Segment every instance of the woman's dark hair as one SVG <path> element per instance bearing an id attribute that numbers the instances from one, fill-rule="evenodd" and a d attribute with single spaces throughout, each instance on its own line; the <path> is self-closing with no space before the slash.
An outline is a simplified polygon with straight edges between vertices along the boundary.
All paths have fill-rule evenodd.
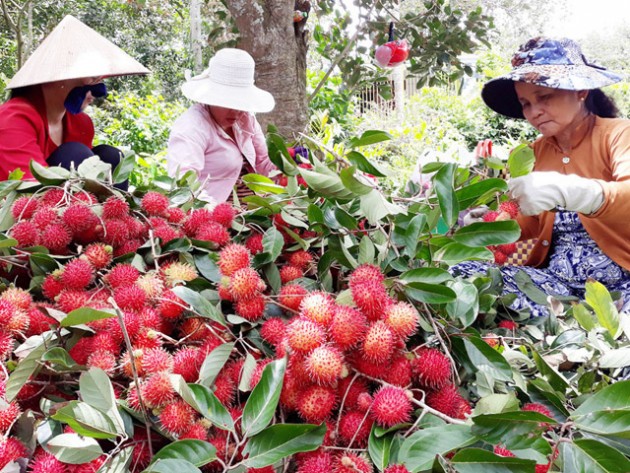
<path id="1" fill-rule="evenodd" d="M 26 87 L 21 87 L 15 88 L 10 91 L 10 98 L 22 97 L 27 95 L 31 87 L 29 86 L 24 86 Z"/>
<path id="2" fill-rule="evenodd" d="M 603 118 L 618 118 L 619 111 L 613 99 L 608 96 L 600 89 L 594 89 L 589 91 L 589 93 L 585 101 L 585 105 L 588 111 Z"/>

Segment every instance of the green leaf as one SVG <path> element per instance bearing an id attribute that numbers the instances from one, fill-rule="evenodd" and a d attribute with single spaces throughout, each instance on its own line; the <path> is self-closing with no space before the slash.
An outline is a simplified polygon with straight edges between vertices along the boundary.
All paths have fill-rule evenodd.
<path id="1" fill-rule="evenodd" d="M 465 209 L 469 207 L 484 204 L 490 201 L 490 199 L 485 199 L 482 201 L 479 199 L 483 196 L 491 195 L 498 192 L 503 193 L 508 191 L 507 183 L 503 179 L 493 178 L 485 179 L 457 190 L 455 194 L 459 204 L 460 209 Z"/>
<path id="2" fill-rule="evenodd" d="M 191 463 L 181 459 L 160 459 L 141 472 L 144 473 L 175 473 L 173 472 L 182 473 L 201 473 L 201 470 Z"/>
<path id="3" fill-rule="evenodd" d="M 598 364 L 600 368 L 620 368 L 630 366 L 630 347 L 625 347 L 623 348 L 609 351 L 603 354 L 599 359 Z"/>
<path id="4" fill-rule="evenodd" d="M 508 158 L 507 166 L 511 179 L 529 174 L 533 169 L 535 161 L 535 157 L 533 149 L 529 144 L 524 143 L 513 149 Z"/>
<path id="5" fill-rule="evenodd" d="M 533 347 L 531 350 L 531 355 L 540 373 L 549 383 L 553 388 L 560 393 L 564 393 L 570 385 L 566 378 L 555 369 L 548 364 L 544 359 Z"/>
<path id="6" fill-rule="evenodd" d="M 71 175 L 69 170 L 59 167 L 45 167 L 33 160 L 31 160 L 30 165 L 31 174 L 42 184 L 55 186 L 64 183 Z"/>
<path id="7" fill-rule="evenodd" d="M 310 225 L 324 223 L 324 214 L 322 210 L 317 206 L 313 204 L 309 204 L 307 211 L 307 215 Z"/>
<path id="8" fill-rule="evenodd" d="M 393 137 L 388 133 L 384 131 L 378 130 L 366 130 L 360 137 L 351 139 L 350 142 L 350 147 L 355 148 L 365 146 L 385 141 L 391 140 Z"/>
<path id="9" fill-rule="evenodd" d="M 103 454 L 103 450 L 95 439 L 87 437 L 82 437 L 75 433 L 59 435 L 49 440 L 47 444 L 47 450 L 55 456 L 60 462 L 74 464 L 79 464 L 88 463 Z"/>
<path id="10" fill-rule="evenodd" d="M 372 191 L 373 186 L 368 185 L 357 178 L 355 175 L 356 168 L 353 166 L 343 169 L 340 173 L 340 177 L 342 182 L 346 188 L 355 194 L 360 195 L 364 195 Z"/>
<path id="11" fill-rule="evenodd" d="M 457 294 L 457 299 L 446 304 L 445 308 L 448 315 L 453 319 L 458 319 L 465 328 L 470 325 L 475 321 L 479 311 L 479 295 L 476 286 L 470 282 L 466 281 L 455 281 L 448 286 Z"/>
<path id="12" fill-rule="evenodd" d="M 519 409 L 519 402 L 514 393 L 507 394 L 493 394 L 483 397 L 477 401 L 473 413 L 473 417 L 485 414 L 496 414 L 514 411 Z"/>
<path id="13" fill-rule="evenodd" d="M 512 382 L 512 371 L 511 367 L 505 358 L 478 336 L 469 336 L 463 335 L 453 337 L 452 342 L 458 356 L 464 364 L 466 362 L 467 368 L 473 372 L 482 372 L 488 374 L 497 380 L 508 382 Z"/>
<path id="14" fill-rule="evenodd" d="M 562 442 L 559 444 L 560 456 L 563 466 L 563 471 L 569 471 L 572 473 L 627 473 L 630 469 L 630 461 L 619 451 L 598 441 L 589 439 L 578 439 L 571 442 Z"/>
<path id="15" fill-rule="evenodd" d="M 585 285 L 585 300 L 588 305 L 592 307 L 599 321 L 600 325 L 606 329 L 614 339 L 618 338 L 622 332 L 620 324 L 620 316 L 611 297 L 609 292 L 604 285 L 595 280 L 589 279 Z"/>
<path id="16" fill-rule="evenodd" d="M 208 464 L 216 459 L 216 448 L 210 443 L 205 441 L 194 439 L 186 439 L 173 442 L 167 445 L 157 452 L 154 456 L 151 463 L 155 462 L 162 459 L 179 459 L 187 461 L 198 467 Z"/>
<path id="17" fill-rule="evenodd" d="M 210 281 L 217 283 L 221 280 L 221 276 L 220 271 L 215 261 L 210 258 L 207 254 L 203 253 L 194 254 L 194 262 L 201 275 Z"/>
<path id="18" fill-rule="evenodd" d="M 405 294 L 410 298 L 416 301 L 431 304 L 439 304 L 453 301 L 457 298 L 457 294 L 451 289 L 442 285 L 430 284 L 418 282 L 405 283 L 404 290 Z"/>
<path id="19" fill-rule="evenodd" d="M 269 427 L 249 439 L 243 452 L 243 456 L 247 457 L 244 464 L 251 468 L 261 468 L 273 464 L 282 459 L 299 452 L 306 452 L 315 450 L 322 444 L 326 431 L 326 425 L 298 424 L 277 424 Z"/>
<path id="20" fill-rule="evenodd" d="M 93 367 L 79 377 L 79 387 L 82 400 L 89 405 L 97 409 L 110 418 L 116 427 L 119 434 L 124 436 L 125 430 L 124 422 L 118 411 L 116 399 L 111 382 L 104 370 Z"/>
<path id="21" fill-rule="evenodd" d="M 375 432 L 376 424 L 373 424 L 368 441 L 368 452 L 371 460 L 378 469 L 382 471 L 389 465 L 392 445 L 394 434 L 392 434 L 381 436 L 377 436 Z"/>
<path id="22" fill-rule="evenodd" d="M 533 438 L 537 437 L 546 429 L 545 424 L 556 424 L 555 420 L 537 412 L 529 411 L 513 411 L 494 414 L 479 415 L 472 418 L 474 425 L 471 430 L 475 435 L 490 443 L 496 444 L 501 443 L 505 443 L 508 439 L 525 435 Z"/>
<path id="23" fill-rule="evenodd" d="M 521 233 L 518 223 L 514 220 L 505 220 L 507 221 L 483 222 L 477 222 L 460 228 L 453 234 L 453 239 L 462 244 L 472 247 L 479 247 L 493 245 L 498 245 L 517 241 Z"/>
<path id="24" fill-rule="evenodd" d="M 84 402 L 75 401 L 71 401 L 64 406 L 56 411 L 51 417 L 55 420 L 68 424 L 75 433 L 84 436 L 103 439 L 113 438 L 117 436 L 117 429 L 110 417 Z"/>
<path id="25" fill-rule="evenodd" d="M 66 350 L 60 347 L 53 347 L 42 355 L 42 360 L 53 364 L 57 370 L 64 369 L 75 369 L 79 366 L 69 354 Z"/>
<path id="26" fill-rule="evenodd" d="M 444 282 L 453 280 L 453 276 L 446 270 L 438 268 L 430 268 L 419 268 L 407 271 L 401 274 L 399 278 L 406 282 L 417 282 L 429 284 L 440 284 Z"/>
<path id="27" fill-rule="evenodd" d="M 0 248 L 8 248 L 15 247 L 18 243 L 18 241 L 12 238 L 8 238 L 3 236 L 2 234 L 2 238 L 0 240 Z"/>
<path id="28" fill-rule="evenodd" d="M 339 176 L 335 174 L 330 174 L 299 168 L 299 172 L 306 182 L 309 188 L 321 195 L 321 196 L 333 199 L 351 200 L 355 195 L 347 189 L 343 184 Z"/>
<path id="29" fill-rule="evenodd" d="M 494 254 L 488 249 L 484 247 L 473 248 L 456 242 L 452 242 L 447 244 L 435 252 L 433 256 L 434 260 L 443 262 L 452 265 L 465 261 L 472 261 L 481 260 L 494 261 Z"/>
<path id="30" fill-rule="evenodd" d="M 613 435 L 625 438 L 630 438 L 630 396 L 627 395 L 630 391 L 630 381 L 622 381 L 608 386 L 590 397 L 571 414 L 571 419 L 581 428 L 590 432 L 603 435 Z"/>
<path id="31" fill-rule="evenodd" d="M 358 228 L 357 222 L 355 218 L 348 214 L 347 212 L 340 208 L 335 208 L 334 213 L 336 219 L 342 227 L 348 230 L 353 230 Z"/>
<path id="32" fill-rule="evenodd" d="M 9 403 L 15 399 L 17 395 L 29 378 L 37 373 L 41 367 L 40 360 L 44 353 L 50 348 L 57 344 L 57 336 L 49 333 L 35 338 L 40 340 L 38 345 L 34 347 L 28 355 L 20 361 L 15 369 L 10 375 L 5 386 L 5 399 Z"/>
<path id="33" fill-rule="evenodd" d="M 274 262 L 278 257 L 282 251 L 284 244 L 284 239 L 281 233 L 275 226 L 272 226 L 264 233 L 262 241 L 263 248 L 263 252 L 270 255 L 270 260 L 266 262 Z"/>
<path id="34" fill-rule="evenodd" d="M 111 172 L 111 164 L 103 162 L 98 156 L 92 156 L 81 162 L 76 169 L 79 176 L 86 179 L 99 180 L 103 180 L 108 178 Z"/>
<path id="35" fill-rule="evenodd" d="M 462 473 L 532 473 L 535 467 L 535 462 L 531 460 L 527 460 L 513 457 L 504 457 L 496 455 L 489 451 L 480 449 L 466 449 L 457 453 L 452 459 L 452 463 L 456 471 Z"/>
<path id="36" fill-rule="evenodd" d="M 591 331 L 596 326 L 594 318 L 588 309 L 582 304 L 573 304 L 572 307 L 572 312 L 573 316 L 580 325 L 585 331 Z"/>
<path id="37" fill-rule="evenodd" d="M 172 289 L 173 292 L 184 301 L 192 306 L 195 312 L 199 315 L 210 319 L 225 327 L 227 326 L 224 317 L 220 310 L 200 294 L 190 289 L 183 286 L 178 286 Z"/>
<path id="38" fill-rule="evenodd" d="M 260 380 L 251 393 L 244 408 L 241 423 L 244 437 L 251 437 L 262 431 L 269 423 L 273 417 L 278 403 L 283 383 L 284 375 L 286 368 L 286 358 L 271 361 L 264 369 Z"/>
<path id="39" fill-rule="evenodd" d="M 386 177 L 387 173 L 379 168 L 368 160 L 364 155 L 356 151 L 351 151 L 346 155 L 346 159 L 349 161 L 360 170 L 376 177 Z"/>
<path id="40" fill-rule="evenodd" d="M 442 216 L 446 224 L 450 227 L 456 223 L 459 212 L 459 206 L 453 185 L 454 181 L 454 174 L 457 167 L 456 163 L 448 163 L 439 169 L 433 178 L 435 191 L 437 195 Z"/>
<path id="41" fill-rule="evenodd" d="M 121 183 L 128 179 L 130 174 L 134 169 L 136 164 L 135 157 L 135 153 L 132 152 L 123 157 L 123 159 L 119 163 L 114 170 L 112 179 L 115 184 Z"/>
<path id="42" fill-rule="evenodd" d="M 406 467 L 413 473 L 430 469 L 437 455 L 444 455 L 453 450 L 465 447 L 475 442 L 477 439 L 472 433 L 470 426 L 460 425 L 444 425 L 446 426 L 433 427 L 416 431 L 405 440 L 402 445 L 398 454 L 398 458 L 403 461 Z"/>
<path id="43" fill-rule="evenodd" d="M 371 225 L 376 225 L 379 221 L 387 216 L 399 214 L 405 212 L 403 208 L 391 203 L 377 190 L 373 189 L 370 193 L 360 196 L 360 209 L 362 213 L 368 220 Z"/>
<path id="44" fill-rule="evenodd" d="M 208 387 L 211 387 L 216 377 L 229 358 L 235 344 L 233 343 L 226 343 L 217 347 L 208 354 L 200 368 L 198 384 Z"/>
<path id="45" fill-rule="evenodd" d="M 129 465 L 132 459 L 133 446 L 126 448 L 122 450 L 112 458 L 97 471 L 97 473 L 128 473 L 129 469 Z"/>
<path id="46" fill-rule="evenodd" d="M 86 307 L 83 307 L 72 311 L 65 317 L 61 320 L 60 325 L 64 327 L 74 326 L 88 323 L 92 321 L 116 317 L 116 313 L 112 310 L 104 309 L 106 310 L 98 310 Z"/>
<path id="47" fill-rule="evenodd" d="M 518 288 L 533 301 L 540 305 L 547 306 L 547 294 L 543 291 L 534 283 L 529 275 L 524 270 L 519 270 L 514 277 L 515 282 Z"/>
<path id="48" fill-rule="evenodd" d="M 285 188 L 277 184 L 272 180 L 268 177 L 257 174 L 247 174 L 242 177 L 242 181 L 246 184 L 248 188 L 255 192 L 260 193 L 265 193 L 280 194 L 285 192 Z"/>
<path id="49" fill-rule="evenodd" d="M 234 426 L 233 419 L 227 410 L 221 403 L 211 390 L 204 386 L 197 384 L 189 383 L 187 384 L 181 375 L 171 375 L 171 382 L 175 390 L 189 405 L 206 418 L 213 422 L 215 426 L 223 430 L 234 431 Z"/>
<path id="50" fill-rule="evenodd" d="M 370 264 L 374 262 L 375 254 L 375 247 L 369 237 L 363 236 L 360 242 L 359 247 L 358 264 L 364 264 L 368 263 Z"/>

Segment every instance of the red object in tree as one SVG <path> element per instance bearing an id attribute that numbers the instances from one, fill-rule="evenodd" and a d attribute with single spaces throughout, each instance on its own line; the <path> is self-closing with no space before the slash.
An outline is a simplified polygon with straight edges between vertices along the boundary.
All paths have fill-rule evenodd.
<path id="1" fill-rule="evenodd" d="M 482 140 L 478 142 L 474 151 L 474 156 L 477 158 L 488 158 L 492 156 L 492 140 L 486 139 L 487 140 Z"/>
<path id="2" fill-rule="evenodd" d="M 388 42 L 378 47 L 375 52 L 375 61 L 382 67 L 394 67 L 404 62 L 409 57 L 409 45 L 406 40 L 394 40 L 394 26 L 392 21 L 389 26 L 389 35 Z"/>

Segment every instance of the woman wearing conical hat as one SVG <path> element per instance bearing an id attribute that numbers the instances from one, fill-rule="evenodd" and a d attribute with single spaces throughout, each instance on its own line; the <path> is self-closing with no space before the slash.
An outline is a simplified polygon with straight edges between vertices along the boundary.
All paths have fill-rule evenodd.
<path id="1" fill-rule="evenodd" d="M 622 81 L 623 77 L 588 61 L 577 43 L 567 38 L 558 39 L 537 37 L 524 44 L 512 58 L 512 71 L 485 84 L 481 97 L 491 109 L 510 118 L 525 119 L 542 135 L 532 144 L 535 160 L 533 172 L 524 176 L 511 179 L 508 184 L 511 197 L 519 204 L 520 212 L 517 219 L 521 228 L 521 239 L 535 239 L 536 243 L 524 266 L 501 266 L 505 292 L 517 295 L 510 308 L 529 312 L 532 316 L 549 315 L 548 305 L 532 299 L 520 289 L 518 272 L 524 271 L 538 288 L 551 296 L 584 298 L 585 283 L 592 278 L 605 285 L 609 290 L 621 292 L 623 311 L 630 310 L 630 174 L 630 120 L 619 118 L 616 105 L 600 88 Z M 473 261 L 461 263 L 451 268 L 454 274 L 467 275 L 484 273 L 489 265 Z"/>
<path id="2" fill-rule="evenodd" d="M 120 151 L 104 144 L 92 149 L 94 129 L 91 119 L 81 110 L 86 96 L 106 96 L 106 89 L 101 80 L 106 77 L 135 74 L 145 74 L 151 72 L 108 40 L 72 16 L 66 16 L 33 53 L 8 84 L 7 89 L 11 89 L 11 98 L 0 107 L 0 180 L 6 180 L 11 172 L 20 169 L 24 174 L 24 178 L 32 178 L 29 165 L 32 160 L 42 165 L 76 166 L 85 159 L 95 155 L 115 166 L 120 159 Z"/>

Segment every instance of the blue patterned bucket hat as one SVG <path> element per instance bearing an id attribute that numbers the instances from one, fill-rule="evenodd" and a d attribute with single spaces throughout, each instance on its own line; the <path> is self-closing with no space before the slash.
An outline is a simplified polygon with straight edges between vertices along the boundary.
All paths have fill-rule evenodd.
<path id="1" fill-rule="evenodd" d="M 591 90 L 610 85 L 623 80 L 623 76 L 612 72 L 600 66 L 588 62 L 576 42 L 567 38 L 554 39 L 542 37 L 536 37 L 521 46 L 512 58 L 512 72 L 491 80 L 484 85 L 482 92 L 482 98 L 489 107 L 500 114 L 513 118 L 524 119 L 522 108 L 517 98 L 514 86 L 514 82 L 523 82 L 551 88 L 570 90 Z"/>

